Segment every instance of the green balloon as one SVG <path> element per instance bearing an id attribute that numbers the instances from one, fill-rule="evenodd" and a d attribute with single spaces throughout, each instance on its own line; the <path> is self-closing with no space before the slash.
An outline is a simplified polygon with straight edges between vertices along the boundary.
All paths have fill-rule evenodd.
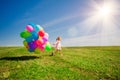
<path id="1" fill-rule="evenodd" d="M 32 36 L 33 35 L 29 32 L 25 30 L 25 38 Z"/>
<path id="2" fill-rule="evenodd" d="M 50 51 L 51 50 L 51 46 L 49 42 L 47 42 L 45 48 L 45 50 Z"/>
<path id="3" fill-rule="evenodd" d="M 25 31 L 20 33 L 20 35 L 22 38 L 26 38 L 32 36 L 32 34 L 26 30 Z"/>

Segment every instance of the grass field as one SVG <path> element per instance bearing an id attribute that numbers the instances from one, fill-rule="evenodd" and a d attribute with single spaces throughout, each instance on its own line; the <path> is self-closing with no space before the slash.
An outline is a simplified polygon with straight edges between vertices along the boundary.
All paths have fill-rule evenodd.
<path id="1" fill-rule="evenodd" d="M 62 56 L 61 57 L 58 53 L 56 56 L 49 56 L 52 51 L 46 52 L 42 52 L 38 54 L 29 53 L 24 47 L 0 47 L 0 80 L 120 80 L 120 47 L 72 47 L 66 48 L 65 46 L 62 51 L 64 55 Z"/>

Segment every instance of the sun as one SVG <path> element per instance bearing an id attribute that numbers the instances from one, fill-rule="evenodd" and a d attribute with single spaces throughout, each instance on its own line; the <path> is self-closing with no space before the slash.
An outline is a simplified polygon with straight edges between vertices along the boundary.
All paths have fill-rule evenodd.
<path id="1" fill-rule="evenodd" d="M 101 8 L 99 12 L 100 12 L 100 14 L 104 16 L 109 15 L 111 11 L 110 7 L 106 6 L 105 6 Z"/>
<path id="2" fill-rule="evenodd" d="M 104 6 L 100 8 L 99 7 L 98 14 L 101 16 L 106 17 L 112 14 L 111 11 L 112 13 L 112 8 L 111 7 L 106 5 L 107 6 Z"/>

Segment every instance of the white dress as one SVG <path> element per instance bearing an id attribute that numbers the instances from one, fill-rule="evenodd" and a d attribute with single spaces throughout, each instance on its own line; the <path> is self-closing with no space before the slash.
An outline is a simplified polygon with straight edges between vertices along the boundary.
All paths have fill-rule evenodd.
<path id="1" fill-rule="evenodd" d="M 61 50 L 61 41 L 57 40 L 55 43 L 55 49 L 57 50 Z"/>

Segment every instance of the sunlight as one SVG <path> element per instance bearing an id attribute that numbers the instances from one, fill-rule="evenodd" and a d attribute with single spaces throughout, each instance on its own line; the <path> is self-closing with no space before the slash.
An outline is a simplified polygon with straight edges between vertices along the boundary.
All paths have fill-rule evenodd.
<path id="1" fill-rule="evenodd" d="M 109 16 L 111 14 L 112 10 L 110 6 L 104 6 L 100 8 L 98 12 L 99 14 L 100 15 L 106 17 L 104 16 Z"/>
<path id="2" fill-rule="evenodd" d="M 119 26 L 119 22 L 116 19 L 116 15 L 119 15 L 118 10 L 119 7 L 116 2 L 110 1 L 104 1 L 103 4 L 99 5 L 94 1 L 91 3 L 93 3 L 92 6 L 94 7 L 93 11 L 89 12 L 90 16 L 76 25 L 75 25 L 78 30 L 81 29 L 83 29 L 86 35 L 87 34 L 92 35 L 96 35 L 97 33 L 97 36 L 95 37 L 100 38 L 95 41 L 99 40 L 98 41 L 99 45 L 109 44 L 111 40 L 112 43 L 112 39 L 113 40 L 117 42 L 118 41 L 114 39 L 114 38 L 119 31 L 118 24 Z M 81 34 L 83 33 L 81 32 L 80 32 Z M 94 37 L 93 40 L 95 39 Z"/>

